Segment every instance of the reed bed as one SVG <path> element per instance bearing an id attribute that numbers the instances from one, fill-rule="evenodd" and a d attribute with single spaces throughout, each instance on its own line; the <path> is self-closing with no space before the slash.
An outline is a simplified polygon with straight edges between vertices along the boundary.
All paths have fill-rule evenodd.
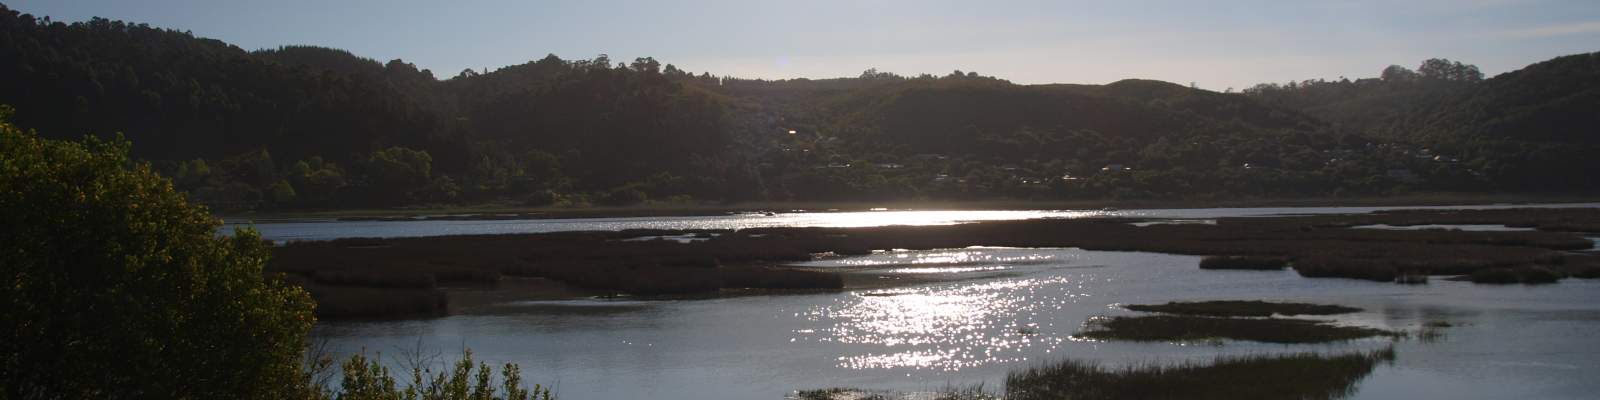
<path id="1" fill-rule="evenodd" d="M 1280 257 L 1250 256 L 1209 256 L 1202 259 L 1199 265 L 1200 269 L 1208 269 L 1217 270 L 1224 269 L 1247 270 L 1281 270 L 1288 267 L 1289 263 L 1287 259 Z"/>
<path id="2" fill-rule="evenodd" d="M 1349 397 L 1360 381 L 1372 373 L 1377 366 L 1392 362 L 1396 353 L 1391 349 L 1336 355 L 1309 353 L 1218 358 L 1209 363 L 1186 363 L 1175 365 L 1152 364 L 1111 369 L 1091 362 L 1068 360 L 1011 372 L 1006 379 L 1004 398 L 1010 400 L 1111 399 L 1334 399 Z"/>
<path id="3" fill-rule="evenodd" d="M 1217 301 L 1183 302 L 1170 302 L 1163 304 L 1139 305 L 1128 305 L 1123 308 L 1135 311 L 1184 315 L 1226 317 L 1268 317 L 1274 315 L 1332 315 L 1359 312 L 1359 308 L 1335 305 L 1327 305 L 1304 303 L 1223 300 Z"/>
<path id="4" fill-rule="evenodd" d="M 1156 315 L 1152 316 L 1127 316 L 1097 317 L 1088 322 L 1088 329 L 1076 335 L 1083 338 L 1103 340 L 1154 341 L 1204 341 L 1225 339 L 1271 343 L 1320 343 L 1345 341 L 1373 337 L 1398 337 L 1399 333 L 1379 329 L 1336 325 L 1324 321 L 1278 318 L 1222 318 L 1174 315 Z"/>

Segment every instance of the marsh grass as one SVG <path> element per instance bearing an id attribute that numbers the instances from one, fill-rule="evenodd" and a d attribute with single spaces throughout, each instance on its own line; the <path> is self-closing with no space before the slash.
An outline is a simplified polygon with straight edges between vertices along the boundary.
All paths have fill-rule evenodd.
<path id="1" fill-rule="evenodd" d="M 1539 284 L 1554 283 L 1563 278 L 1562 274 L 1543 266 L 1522 266 L 1514 268 L 1491 268 L 1475 271 L 1467 276 L 1468 280 L 1475 283 L 1488 284 L 1513 284 L 1517 283 L 1530 284 Z"/>
<path id="2" fill-rule="evenodd" d="M 442 291 L 435 289 L 393 289 L 350 287 L 331 287 L 315 285 L 305 287 L 317 303 L 316 316 L 327 319 L 369 319 L 373 320 L 441 317 L 447 315 L 449 310 L 448 296 Z"/>
<path id="3" fill-rule="evenodd" d="M 1207 256 L 1200 261 L 1199 268 L 1215 270 L 1220 269 L 1253 270 L 1281 270 L 1287 267 L 1289 263 L 1287 259 L 1280 257 L 1256 256 Z"/>
<path id="4" fill-rule="evenodd" d="M 1269 356 L 1221 357 L 1208 364 L 1190 363 L 1175 365 L 1147 365 L 1122 368 L 1109 368 L 1088 362 L 1068 360 L 1012 372 L 1006 378 L 1004 398 L 1011 400 L 1078 399 L 1342 399 L 1354 393 L 1357 384 L 1381 364 L 1392 362 L 1396 353 L 1391 349 L 1340 355 L 1309 353 Z"/>
<path id="5" fill-rule="evenodd" d="M 340 270 L 322 270 L 313 272 L 309 275 L 316 283 L 335 286 L 358 286 L 380 288 L 419 289 L 429 289 L 437 287 L 437 281 L 434 274 L 409 272 L 387 272 Z"/>
<path id="6" fill-rule="evenodd" d="M 1152 341 L 1174 341 L 1197 342 L 1222 339 L 1275 343 L 1319 343 L 1343 341 L 1372 337 L 1398 337 L 1399 333 L 1380 329 L 1334 325 L 1325 321 L 1277 318 L 1224 318 L 1170 315 L 1136 316 L 1095 317 L 1088 322 L 1088 329 L 1075 336 L 1084 338 L 1102 340 Z"/>
<path id="7" fill-rule="evenodd" d="M 1123 308 L 1135 311 L 1185 315 L 1227 317 L 1268 317 L 1275 314 L 1284 315 L 1333 315 L 1358 312 L 1362 309 L 1336 305 L 1325 305 L 1305 303 L 1253 301 L 1223 300 L 1222 301 L 1170 302 L 1163 304 L 1139 305 L 1128 305 Z"/>
<path id="8" fill-rule="evenodd" d="M 954 400 L 998 400 L 1004 398 L 986 389 L 983 383 L 966 386 L 949 386 L 932 393 L 923 392 L 907 393 L 883 390 L 873 390 L 854 388 L 834 388 L 807 390 L 798 391 L 786 398 L 797 400 L 874 400 L 907 399 Z"/>
<path id="9" fill-rule="evenodd" d="M 800 390 L 791 398 L 799 400 L 888 400 L 886 392 L 870 391 L 852 388 L 828 388 L 826 389 Z"/>

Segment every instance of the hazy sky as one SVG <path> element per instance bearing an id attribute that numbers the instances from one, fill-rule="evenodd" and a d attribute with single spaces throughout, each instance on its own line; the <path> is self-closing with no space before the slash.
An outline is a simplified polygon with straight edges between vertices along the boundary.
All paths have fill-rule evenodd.
<path id="1" fill-rule="evenodd" d="M 555 54 L 563 58 L 589 58 L 605 52 L 618 62 L 648 55 L 696 73 L 767 78 L 855 76 L 869 67 L 904 74 L 976 71 L 1021 83 L 1104 83 L 1124 78 L 1160 79 L 1218 90 L 1294 79 L 1374 76 L 1389 63 L 1414 67 L 1427 57 L 1443 57 L 1478 65 L 1490 76 L 1563 54 L 1600 51 L 1600 0 L 1231 1 L 828 1 L 401 1 L 24 0 L 7 3 L 19 11 L 71 22 L 99 16 L 185 30 L 253 50 L 300 43 L 339 48 L 382 61 L 400 58 L 431 70 L 442 79 L 467 68 L 497 68 Z"/>

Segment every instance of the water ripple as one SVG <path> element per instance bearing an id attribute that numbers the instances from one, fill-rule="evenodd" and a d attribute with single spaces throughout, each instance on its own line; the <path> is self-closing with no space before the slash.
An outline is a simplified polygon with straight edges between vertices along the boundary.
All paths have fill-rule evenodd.
<path id="1" fill-rule="evenodd" d="M 1023 360 L 1026 354 L 1037 354 L 1054 348 L 1065 340 L 1063 336 L 1038 334 L 1042 324 L 1052 328 L 1055 322 L 1039 318 L 1049 310 L 1058 309 L 1088 296 L 1086 292 L 1073 290 L 1083 284 L 1082 278 L 1058 275 L 1046 277 L 1002 279 L 988 282 L 856 292 L 828 304 L 813 307 L 798 315 L 824 328 L 796 330 L 796 340 L 866 345 L 881 348 L 877 351 L 839 357 L 839 367 L 856 369 L 904 367 L 953 371 L 974 366 Z"/>

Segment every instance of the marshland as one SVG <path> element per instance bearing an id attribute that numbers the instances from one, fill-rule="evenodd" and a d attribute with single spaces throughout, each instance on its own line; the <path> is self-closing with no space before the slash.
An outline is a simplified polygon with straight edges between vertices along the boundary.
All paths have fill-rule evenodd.
<path id="1" fill-rule="evenodd" d="M 1266 209 L 1146 211 L 1012 212 L 1003 218 L 977 211 L 964 221 L 960 212 L 879 211 L 805 217 L 816 225 L 728 227 L 729 216 L 674 221 L 676 229 L 624 229 L 515 234 L 280 240 L 267 270 L 304 284 L 328 311 L 313 333 L 339 354 L 423 345 L 446 349 L 466 347 L 494 362 L 517 362 L 529 376 L 550 377 L 564 398 L 698 397 L 710 390 L 723 397 L 762 398 L 874 394 L 888 397 L 958 395 L 1020 398 L 1021 376 L 1040 382 L 1039 371 L 1080 374 L 1067 380 L 1188 379 L 1254 363 L 1289 363 L 1348 371 L 1342 364 L 1384 353 L 1383 360 L 1322 382 L 1297 385 L 1312 397 L 1390 397 L 1415 392 L 1414 381 L 1441 385 L 1466 398 L 1489 398 L 1525 391 L 1556 397 L 1576 397 L 1589 388 L 1577 377 L 1598 358 L 1573 331 L 1600 328 L 1600 282 L 1593 281 L 1592 232 L 1579 227 L 1596 220 L 1596 209 L 1578 205 L 1552 208 L 1502 207 L 1383 210 Z M 1473 276 L 1511 271 L 1516 283 L 1474 283 Z M 1554 284 L 1521 283 L 1522 270 L 1554 275 Z M 1418 286 L 1396 283 L 1406 273 L 1438 277 Z M 710 385 L 679 390 L 669 383 L 691 380 Z M 566 228 L 616 222 L 572 220 Z M 1483 224 L 1508 229 L 1452 229 Z M 615 386 L 620 376 L 643 384 Z M 1377 224 L 1424 229 L 1371 229 Z"/>

